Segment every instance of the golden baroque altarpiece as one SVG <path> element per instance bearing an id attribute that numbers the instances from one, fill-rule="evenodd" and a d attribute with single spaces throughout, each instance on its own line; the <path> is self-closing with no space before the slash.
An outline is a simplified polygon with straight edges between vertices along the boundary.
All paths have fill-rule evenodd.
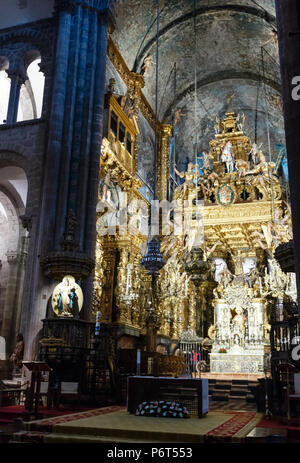
<path id="1" fill-rule="evenodd" d="M 243 133 L 245 117 L 228 110 L 224 119 L 216 118 L 215 133 L 208 150 L 199 156 L 199 163 L 190 163 L 187 172 L 176 172 L 185 181 L 174 190 L 172 199 L 183 206 L 183 215 L 189 216 L 189 229 L 184 228 L 182 235 L 174 234 L 174 216 L 169 215 L 170 234 L 161 236 L 161 251 L 166 262 L 157 279 L 157 294 L 158 336 L 168 341 L 175 347 L 187 332 L 196 334 L 202 341 L 203 348 L 210 350 L 210 367 L 212 372 L 235 372 L 260 373 L 263 368 L 263 356 L 269 343 L 270 306 L 274 298 L 296 300 L 295 278 L 293 274 L 283 274 L 273 256 L 276 247 L 292 238 L 290 209 L 287 202 L 286 194 L 276 174 L 275 164 L 267 160 L 264 152 Z M 98 232 L 96 256 L 94 312 L 101 311 L 101 323 L 126 327 L 128 333 L 146 334 L 147 308 L 150 304 L 151 278 L 140 264 L 148 237 L 141 232 L 141 225 L 150 204 L 141 193 L 142 182 L 137 174 L 138 162 L 138 109 L 141 103 L 140 94 L 133 89 L 144 86 L 140 75 L 133 74 L 127 101 L 129 109 L 121 98 L 114 94 L 113 81 L 106 97 L 106 121 L 107 131 L 102 144 L 99 192 L 98 222 L 107 232 Z M 158 200 L 170 199 L 167 194 L 170 171 L 170 148 L 171 126 L 159 124 L 158 181 Z M 200 242 L 204 260 L 210 264 L 199 285 L 194 284 L 193 276 L 187 265 L 192 251 L 199 239 L 197 224 L 196 204 L 201 204 L 203 238 Z M 125 219 L 127 226 L 125 234 L 121 226 L 114 223 L 117 208 L 120 219 L 126 196 L 126 204 L 133 204 L 132 209 L 126 207 Z M 139 210 L 134 206 L 138 200 Z"/>

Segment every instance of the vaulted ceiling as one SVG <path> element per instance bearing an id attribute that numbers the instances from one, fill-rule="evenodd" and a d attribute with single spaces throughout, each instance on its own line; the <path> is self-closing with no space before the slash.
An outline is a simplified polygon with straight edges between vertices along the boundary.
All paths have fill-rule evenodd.
<path id="1" fill-rule="evenodd" d="M 268 132 L 270 137 L 272 154 L 275 158 L 275 143 L 284 143 L 284 135 L 282 109 L 280 105 L 280 80 L 278 46 L 271 39 L 272 30 L 276 28 L 274 0 L 160 0 L 158 80 L 158 98 L 159 120 L 168 123 L 172 123 L 175 111 L 180 107 L 184 115 L 177 126 L 176 145 L 178 164 L 187 157 L 192 159 L 196 140 L 198 149 L 207 149 L 208 141 L 214 136 L 213 123 L 216 115 L 222 116 L 227 108 L 227 100 L 230 95 L 235 94 L 234 107 L 237 112 L 244 112 L 246 116 L 246 132 L 254 139 L 257 135 L 257 141 L 264 144 L 264 150 L 268 153 Z M 119 2 L 116 8 L 116 29 L 112 36 L 130 69 L 139 73 L 145 57 L 150 53 L 156 60 L 156 6 L 153 0 L 127 0 Z M 155 108 L 156 65 L 153 65 L 146 75 L 144 92 L 151 105 Z"/>

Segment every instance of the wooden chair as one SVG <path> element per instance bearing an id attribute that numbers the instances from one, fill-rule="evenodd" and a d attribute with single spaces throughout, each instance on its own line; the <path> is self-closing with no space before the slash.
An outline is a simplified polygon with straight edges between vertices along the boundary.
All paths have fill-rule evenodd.
<path id="1" fill-rule="evenodd" d="M 59 390 L 58 392 L 57 407 L 58 409 L 60 405 L 60 401 L 62 397 L 66 397 L 72 399 L 77 399 L 78 409 L 80 406 L 81 395 L 80 391 L 79 384 L 78 382 L 62 382 L 61 381 Z"/>

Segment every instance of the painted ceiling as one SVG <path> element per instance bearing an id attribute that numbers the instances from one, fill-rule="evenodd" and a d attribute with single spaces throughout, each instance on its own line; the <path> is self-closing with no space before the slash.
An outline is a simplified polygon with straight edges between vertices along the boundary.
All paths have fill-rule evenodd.
<path id="1" fill-rule="evenodd" d="M 270 141 L 272 156 L 276 158 L 276 144 L 284 142 L 284 134 L 282 110 L 280 95 L 280 78 L 278 46 L 272 33 L 276 28 L 274 0 L 160 0 L 159 36 L 158 47 L 159 52 L 158 67 L 158 103 L 159 119 L 166 123 L 172 123 L 176 109 L 181 108 L 183 115 L 176 127 L 176 158 L 179 166 L 194 156 L 195 148 L 206 149 L 209 141 L 214 135 L 213 125 L 216 115 L 221 117 L 226 113 L 228 97 L 234 94 L 234 109 L 246 115 L 245 132 L 252 138 L 263 144 L 263 149 L 268 154 Z M 156 6 L 153 0 L 127 0 L 118 2 L 116 9 L 116 29 L 112 36 L 130 69 L 140 73 L 145 57 L 151 54 L 155 63 L 145 75 L 145 85 L 144 92 L 151 105 L 155 108 L 156 70 Z"/>

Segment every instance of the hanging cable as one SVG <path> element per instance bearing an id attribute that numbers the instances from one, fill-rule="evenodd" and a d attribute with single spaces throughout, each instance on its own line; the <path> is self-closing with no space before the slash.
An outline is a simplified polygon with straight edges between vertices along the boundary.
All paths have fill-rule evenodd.
<path id="1" fill-rule="evenodd" d="M 154 165 L 154 200 L 158 199 L 157 198 L 157 172 L 158 150 L 158 95 L 158 88 L 159 54 L 158 44 L 159 36 L 159 14 L 160 16 L 159 0 L 155 0 L 156 6 L 156 15 L 157 13 L 156 20 L 156 75 L 155 98 L 155 142 Z"/>
<path id="2" fill-rule="evenodd" d="M 261 82 L 261 80 L 257 89 L 256 107 L 255 114 L 255 142 L 257 145 L 257 135 L 258 117 L 258 107 L 260 92 Z"/>
<path id="3" fill-rule="evenodd" d="M 266 116 L 267 132 L 268 141 L 269 157 L 269 162 L 272 162 L 271 144 L 270 135 L 270 123 L 268 107 L 267 98 L 267 92 L 265 80 L 265 70 L 264 53 L 264 49 L 262 46 L 261 48 L 262 69 L 263 79 L 264 96 L 265 112 Z M 271 213 L 274 220 L 275 218 L 274 194 L 273 185 L 273 181 L 272 181 L 270 169 L 268 171 L 270 183 L 271 185 Z"/>
<path id="4" fill-rule="evenodd" d="M 195 154 L 194 152 L 195 160 L 195 166 L 196 180 L 197 178 L 197 146 L 198 142 L 197 131 L 197 52 L 197 35 L 196 14 L 196 0 L 194 0 L 194 22 L 193 20 L 194 28 L 194 88 L 194 130 L 195 150 Z M 195 182 L 196 194 L 196 202 L 197 200 L 197 181 Z"/>
<path id="5" fill-rule="evenodd" d="M 134 63 L 132 70 L 132 72 L 137 72 L 137 60 L 141 49 L 144 43 L 146 38 L 151 30 L 153 26 L 157 20 L 157 16 L 152 22 L 148 28 L 137 51 Z M 160 12 L 160 16 L 162 14 L 167 5 L 167 3 L 166 3 Z"/>

